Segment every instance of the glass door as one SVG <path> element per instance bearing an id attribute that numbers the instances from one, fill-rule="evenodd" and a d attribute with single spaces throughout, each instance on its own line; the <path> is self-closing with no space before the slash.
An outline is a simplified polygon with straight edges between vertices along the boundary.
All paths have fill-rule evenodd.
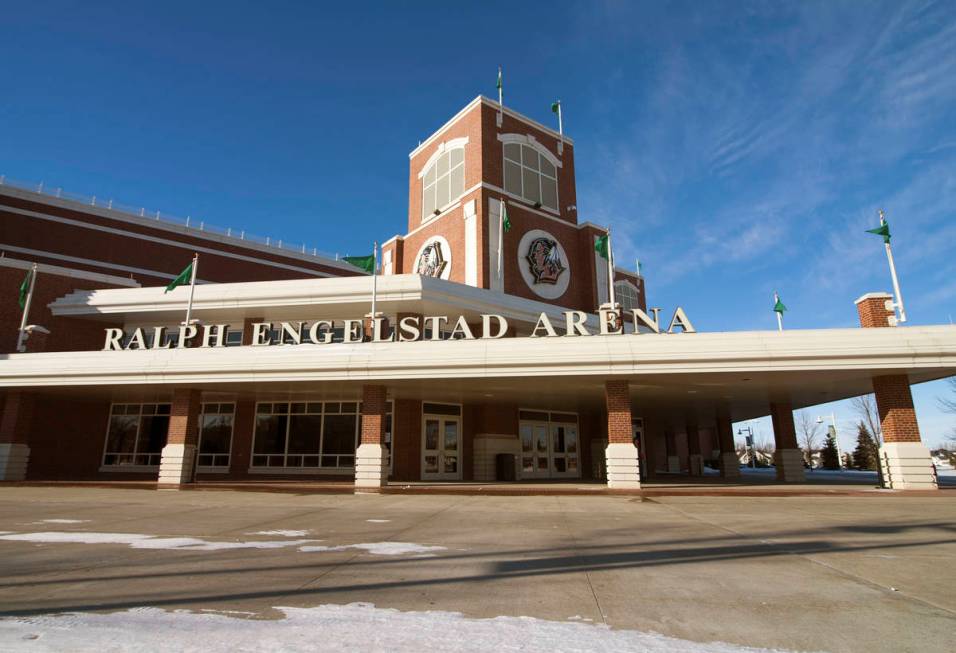
<path id="1" fill-rule="evenodd" d="M 548 422 L 533 422 L 523 421 L 520 425 L 521 449 L 521 478 L 546 478 L 550 476 Z"/>
<path id="2" fill-rule="evenodd" d="M 458 480 L 460 476 L 460 450 L 461 430 L 459 417 L 425 415 L 423 419 L 423 443 L 422 480 Z"/>
<path id="3" fill-rule="evenodd" d="M 552 469 L 554 477 L 579 477 L 579 470 L 578 459 L 579 455 L 577 425 L 556 423 L 551 422 L 551 445 Z"/>

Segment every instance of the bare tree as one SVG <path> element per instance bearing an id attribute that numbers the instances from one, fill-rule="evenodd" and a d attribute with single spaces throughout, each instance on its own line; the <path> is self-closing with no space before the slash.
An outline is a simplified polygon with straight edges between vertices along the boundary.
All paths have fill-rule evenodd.
<path id="1" fill-rule="evenodd" d="M 950 377 L 947 381 L 951 391 L 952 397 L 938 397 L 937 402 L 939 406 L 943 411 L 956 414 L 956 377 Z M 956 444 L 956 427 L 953 427 L 948 439 Z"/>
<path id="2" fill-rule="evenodd" d="M 821 425 L 805 410 L 798 412 L 797 427 L 797 434 L 799 439 L 803 446 L 807 463 L 812 465 L 812 457 L 817 448 L 817 438 L 819 437 Z"/>
<path id="3" fill-rule="evenodd" d="M 881 422 L 874 394 L 866 395 L 855 397 L 850 400 L 852 409 L 867 427 L 870 433 L 873 437 L 878 447 L 882 445 L 882 437 Z"/>

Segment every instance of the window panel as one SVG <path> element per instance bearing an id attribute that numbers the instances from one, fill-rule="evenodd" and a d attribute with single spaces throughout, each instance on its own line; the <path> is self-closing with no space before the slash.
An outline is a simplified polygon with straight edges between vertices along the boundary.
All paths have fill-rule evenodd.
<path id="1" fill-rule="evenodd" d="M 545 177 L 541 177 L 542 196 L 541 201 L 543 205 L 556 210 L 558 208 L 557 185 L 555 180 Z"/>
<path id="2" fill-rule="evenodd" d="M 464 148 L 455 148 L 449 152 L 450 162 L 450 167 L 455 167 L 463 162 L 464 154 Z"/>
<path id="3" fill-rule="evenodd" d="M 464 166 L 458 166 L 452 170 L 449 176 L 450 194 L 450 199 L 453 200 L 458 199 L 464 192 Z"/>
<path id="4" fill-rule="evenodd" d="M 135 448 L 137 429 L 139 419 L 137 416 L 133 416 L 122 414 L 115 414 L 110 418 L 106 452 L 117 453 L 133 452 Z"/>
<path id="5" fill-rule="evenodd" d="M 556 169 L 554 165 L 543 156 L 540 156 L 540 169 L 543 174 L 552 178 L 556 178 Z"/>
<path id="6" fill-rule="evenodd" d="M 140 425 L 139 434 L 137 440 L 137 454 L 149 453 L 154 454 L 160 454 L 167 440 L 169 421 L 169 416 L 151 415 L 145 415 L 140 418 Z"/>
<path id="7" fill-rule="evenodd" d="M 229 454 L 231 438 L 233 427 L 233 414 L 203 414 L 200 430 L 200 454 Z"/>
<path id="8" fill-rule="evenodd" d="M 354 414 L 341 414 L 339 415 L 326 415 L 325 418 L 322 447 L 322 455 L 337 454 L 353 454 L 356 446 L 356 430 L 358 417 Z"/>
<path id="9" fill-rule="evenodd" d="M 423 179 L 426 186 L 434 183 L 436 179 L 437 166 L 433 165 L 426 173 Z"/>
<path id="10" fill-rule="evenodd" d="M 426 218 L 434 213 L 437 206 L 436 201 L 436 193 L 437 189 L 435 185 L 432 185 L 424 190 L 423 209 L 423 217 Z"/>
<path id="11" fill-rule="evenodd" d="M 526 168 L 523 171 L 523 189 L 524 187 L 523 197 L 533 202 L 540 202 L 539 174 Z"/>
<path id="12" fill-rule="evenodd" d="M 520 162 L 521 158 L 521 146 L 516 143 L 509 143 L 504 145 L 504 155 L 505 159 L 521 163 Z"/>
<path id="13" fill-rule="evenodd" d="M 522 192 L 521 181 L 521 166 L 510 161 L 505 161 L 504 174 L 504 180 L 506 192 L 521 196 Z"/>
<path id="14" fill-rule="evenodd" d="M 532 147 L 525 144 L 522 148 L 522 162 L 525 167 L 530 168 L 537 171 L 539 168 L 539 156 L 537 151 Z"/>
<path id="15" fill-rule="evenodd" d="M 437 174 L 439 178 L 444 175 L 448 173 L 450 166 L 450 160 L 449 153 L 446 153 L 439 157 L 436 167 L 437 169 Z"/>
<path id="16" fill-rule="evenodd" d="M 320 415 L 294 415 L 290 418 L 288 454 L 318 454 L 319 450 L 322 419 Z M 300 464 L 293 465 L 289 462 L 289 466 L 300 466 Z"/>
<path id="17" fill-rule="evenodd" d="M 284 415 L 261 415 L 257 415 L 254 438 L 254 454 L 284 454 L 288 416 Z"/>
<path id="18" fill-rule="evenodd" d="M 436 196 L 437 206 L 440 209 L 446 206 L 450 201 L 450 177 L 447 175 L 440 178 L 437 183 L 437 192 Z"/>

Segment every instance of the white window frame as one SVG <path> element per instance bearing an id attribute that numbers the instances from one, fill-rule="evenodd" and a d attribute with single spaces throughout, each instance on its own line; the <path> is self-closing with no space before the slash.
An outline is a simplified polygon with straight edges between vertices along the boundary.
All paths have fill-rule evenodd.
<path id="1" fill-rule="evenodd" d="M 440 144 L 418 174 L 418 178 L 421 183 L 420 189 L 421 195 L 421 222 L 425 223 L 436 218 L 458 202 L 464 194 L 466 181 L 465 176 L 465 167 L 466 157 L 465 146 L 468 142 L 468 137 L 451 140 Z M 448 204 L 438 205 L 436 189 L 436 207 L 437 213 L 433 211 L 426 214 L 426 205 L 425 198 L 426 188 L 425 177 L 438 163 L 443 156 L 450 156 L 452 151 L 458 149 L 462 150 L 462 162 L 453 167 L 449 164 L 449 170 L 439 177 L 436 170 L 435 180 L 426 187 L 437 186 L 440 179 L 451 175 L 452 171 L 460 166 L 462 170 L 462 187 L 461 192 L 455 193 L 455 189 L 450 189 Z"/>
<path id="2" fill-rule="evenodd" d="M 100 471 L 119 471 L 124 472 L 147 471 L 153 471 L 159 468 L 162 453 L 141 454 L 137 453 L 141 424 L 141 419 L 143 415 L 143 407 L 148 405 L 161 406 L 159 405 L 169 406 L 170 411 L 164 415 L 171 419 L 171 402 L 158 401 L 156 402 L 111 402 L 107 422 L 101 461 Z M 111 423 L 114 407 L 119 405 L 126 406 L 139 406 L 138 419 L 136 425 L 136 435 L 134 441 L 134 451 L 129 453 L 107 451 Z M 107 464 L 106 459 L 107 455 L 132 455 L 135 461 L 135 456 L 140 455 L 157 456 L 156 464 L 138 464 L 134 463 L 130 464 L 114 463 Z"/>
<path id="3" fill-rule="evenodd" d="M 551 213 L 560 217 L 560 210 L 561 202 L 560 197 L 559 174 L 562 164 L 549 150 L 538 142 L 532 135 L 512 134 L 504 134 L 497 137 L 502 144 L 501 148 L 502 174 L 502 188 L 507 195 L 516 198 L 533 205 L 537 201 L 528 197 L 524 191 L 524 171 L 526 170 L 537 175 L 540 209 Z M 509 144 L 518 144 L 522 147 L 526 146 L 532 148 L 555 168 L 555 177 L 551 177 L 540 170 L 535 170 L 524 165 L 523 158 L 518 162 L 505 158 L 505 146 Z M 520 179 L 521 183 L 521 192 L 516 194 L 508 190 L 505 180 L 506 168 L 506 161 L 517 164 L 521 171 Z M 543 176 L 555 181 L 555 194 L 556 206 L 552 207 L 544 205 L 541 179 Z"/>
<path id="4" fill-rule="evenodd" d="M 281 400 L 256 402 L 252 428 L 253 432 L 249 469 L 249 473 L 295 473 L 318 474 L 349 474 L 354 472 L 355 448 L 357 448 L 360 436 L 361 420 L 360 399 L 335 401 Z M 261 404 L 287 404 L 289 408 L 287 413 L 276 413 L 270 410 L 269 415 L 284 414 L 288 416 L 286 426 L 283 453 L 255 454 L 256 424 Z M 323 454 L 325 417 L 327 415 L 356 415 L 356 423 L 353 441 L 353 452 L 349 454 Z M 290 454 L 288 450 L 291 419 L 295 415 L 321 415 L 318 454 Z M 356 413 L 326 413 L 326 405 L 336 403 L 356 403 Z M 314 456 L 318 458 L 318 466 L 291 466 L 287 465 L 289 456 L 297 457 Z M 336 456 L 336 466 L 322 466 L 323 456 Z M 306 403 L 306 411 L 299 413 L 292 413 L 292 404 Z M 321 404 L 321 412 L 317 413 L 308 411 L 308 404 Z M 270 458 L 281 457 L 283 465 L 279 466 L 269 466 Z M 352 465 L 340 465 L 339 460 L 341 456 L 352 457 Z M 255 460 L 260 457 L 266 457 L 266 465 L 256 465 Z"/>
<path id="5" fill-rule="evenodd" d="M 218 402 L 203 402 L 197 420 L 197 470 L 207 472 L 218 472 L 223 473 L 229 471 L 232 461 L 231 454 L 234 438 L 236 414 L 237 406 L 236 402 L 224 401 Z M 232 405 L 232 413 L 223 413 L 219 412 L 210 414 L 229 414 L 233 417 L 230 426 L 230 433 L 228 451 L 226 454 L 202 454 L 202 421 L 203 417 L 206 413 L 207 407 L 213 405 Z M 226 457 L 226 465 L 202 465 L 203 456 L 224 456 Z"/>

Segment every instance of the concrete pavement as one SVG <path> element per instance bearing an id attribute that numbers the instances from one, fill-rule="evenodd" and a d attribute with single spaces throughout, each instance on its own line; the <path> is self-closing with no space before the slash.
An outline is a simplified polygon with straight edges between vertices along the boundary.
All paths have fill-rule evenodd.
<path id="1" fill-rule="evenodd" d="M 578 617 L 620 628 L 652 631 L 685 639 L 800 650 L 861 651 L 950 651 L 956 626 L 956 502 L 951 498 L 895 495 L 792 497 L 676 496 L 659 497 L 581 496 L 308 495 L 237 492 L 189 492 L 86 488 L 0 487 L 0 612 L 11 616 L 86 610 L 112 611 L 141 606 L 252 611 L 262 617 L 277 616 L 274 607 L 364 602 L 402 610 L 453 610 L 470 617 L 529 616 L 558 621 Z M 199 539 L 205 548 L 175 540 L 117 541 L 116 533 Z M 394 554 L 397 542 L 445 549 Z M 252 542 L 275 548 L 215 548 Z M 47 542 L 60 537 L 101 543 Z M 299 530 L 306 534 L 255 534 Z"/>

